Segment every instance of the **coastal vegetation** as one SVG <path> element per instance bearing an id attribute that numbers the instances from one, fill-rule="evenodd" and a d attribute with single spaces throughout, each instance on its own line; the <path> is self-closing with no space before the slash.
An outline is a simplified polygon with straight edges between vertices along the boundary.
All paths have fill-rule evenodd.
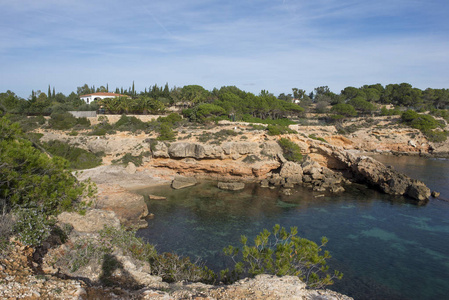
<path id="1" fill-rule="evenodd" d="M 101 165 L 104 153 L 89 151 L 77 144 L 59 141 L 41 141 L 42 132 L 48 130 L 65 131 L 68 136 L 104 138 L 116 132 L 128 132 L 133 135 L 144 133 L 150 136 L 151 151 L 156 152 L 156 146 L 166 147 L 192 127 L 204 128 L 204 132 L 194 137 L 200 142 L 218 145 L 235 137 L 247 140 L 238 128 L 207 131 L 223 119 L 232 122 L 242 121 L 252 123 L 251 130 L 260 131 L 266 140 L 274 138 L 286 161 L 300 163 L 303 159 L 302 149 L 287 135 L 299 133 L 288 126 L 307 121 L 308 113 L 321 124 L 334 125 L 343 133 L 355 132 L 360 126 L 373 126 L 373 116 L 396 116 L 397 125 L 419 129 L 430 141 L 439 142 L 446 140 L 448 134 L 443 127 L 449 119 L 449 90 L 427 89 L 423 91 L 404 83 L 384 86 L 379 84 L 360 87 L 347 87 L 337 95 L 324 86 L 318 87 L 308 94 L 303 90 L 294 87 L 291 94 L 282 94 L 277 97 L 265 90 L 256 95 L 231 86 L 209 91 L 198 85 L 191 85 L 180 88 L 159 87 L 155 85 L 139 93 L 133 88 L 116 91 L 131 97 L 98 100 L 87 105 L 78 97 L 85 93 L 109 90 L 102 87 L 98 89 L 85 85 L 67 97 L 61 93 L 33 91 L 28 99 L 22 99 L 10 91 L 0 94 L 0 111 L 2 115 L 0 127 L 0 256 L 7 252 L 10 236 L 14 235 L 24 244 L 39 247 L 53 235 L 67 237 L 68 232 L 62 232 L 56 225 L 56 216 L 63 211 L 77 211 L 83 214 L 89 205 L 89 198 L 95 196 L 95 186 L 88 182 L 82 183 L 72 174 L 72 170 L 82 170 Z M 224 254 L 230 257 L 235 264 L 217 275 L 201 263 L 170 253 L 159 254 L 153 246 L 135 237 L 134 232 L 122 229 L 106 228 L 99 232 L 100 240 L 85 238 L 70 245 L 69 254 L 61 258 L 61 265 L 71 266 L 73 271 L 100 259 L 106 267 L 102 281 L 106 285 L 111 284 L 111 271 L 117 262 L 111 259 L 114 246 L 133 258 L 150 263 L 153 275 L 161 276 L 167 282 L 184 280 L 210 283 L 223 282 L 230 283 L 244 276 L 255 276 L 262 273 L 297 276 L 312 288 L 319 288 L 333 283 L 333 279 L 340 279 L 342 274 L 336 271 L 331 275 L 328 271 L 327 262 L 330 253 L 321 249 L 328 243 L 324 237 L 320 244 L 297 236 L 297 228 L 285 229 L 276 224 L 272 231 L 263 230 L 250 245 L 246 236 L 241 237 L 242 249 L 232 246 L 224 248 Z M 121 115 L 117 122 L 111 123 L 106 116 L 100 116 L 95 126 L 86 118 L 76 118 L 68 111 L 97 110 L 101 108 L 105 113 Z M 129 153 L 111 159 L 112 163 L 140 166 L 153 154 L 149 152 Z M 128 114 L 165 114 L 146 122 Z M 307 178 L 322 182 L 322 174 L 309 170 Z M 247 165 L 258 161 L 260 157 L 248 155 L 241 160 Z M 326 139 L 310 133 L 309 138 L 327 143 Z M 365 117 L 362 122 L 345 125 L 358 117 Z M 177 111 L 169 114 L 170 109 Z"/>

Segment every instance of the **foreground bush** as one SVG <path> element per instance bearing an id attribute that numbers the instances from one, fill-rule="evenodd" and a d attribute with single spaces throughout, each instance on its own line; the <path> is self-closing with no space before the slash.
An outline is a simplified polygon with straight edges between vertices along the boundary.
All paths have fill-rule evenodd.
<path id="1" fill-rule="evenodd" d="M 273 274 L 279 276 L 283 276 L 288 275 L 297 276 L 311 288 L 320 288 L 324 286 L 333 284 L 333 278 L 341 279 L 343 274 L 337 271 L 332 275 L 328 274 L 327 260 L 332 258 L 327 250 L 322 253 L 322 248 L 327 244 L 327 240 L 324 236 L 321 241 L 321 245 L 318 245 L 312 241 L 297 236 L 297 227 L 292 227 L 289 232 L 278 224 L 273 227 L 272 233 L 266 229 L 254 238 L 254 245 L 248 245 L 248 238 L 245 236 L 241 236 L 242 249 L 231 246 L 229 246 L 223 250 L 226 255 L 231 257 L 235 264 L 233 271 L 227 269 L 221 272 L 222 280 L 230 282 L 235 281 L 243 275 L 255 276 L 259 274 Z"/>
<path id="2" fill-rule="evenodd" d="M 86 190 L 86 185 L 78 182 L 68 169 L 68 162 L 62 158 L 56 157 L 51 158 L 34 147 L 32 143 L 23 135 L 17 123 L 12 124 L 6 117 L 1 117 L 0 122 L 0 200 L 0 211 L 6 212 L 24 209 L 25 211 L 18 213 L 19 220 L 23 220 L 23 226 L 19 223 L 15 228 L 17 234 L 27 230 L 26 236 L 35 234 L 43 238 L 31 239 L 25 238 L 21 240 L 27 244 L 40 243 L 46 234 L 40 231 L 47 231 L 48 227 L 42 228 L 38 227 L 45 221 L 34 220 L 32 215 L 38 215 L 46 220 L 51 220 L 52 216 L 63 210 L 72 209 Z"/>

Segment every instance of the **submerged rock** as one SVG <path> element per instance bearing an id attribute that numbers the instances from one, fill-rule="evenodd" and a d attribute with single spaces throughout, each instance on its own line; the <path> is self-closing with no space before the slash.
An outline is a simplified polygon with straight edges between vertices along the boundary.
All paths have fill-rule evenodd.
<path id="1" fill-rule="evenodd" d="M 218 188 L 224 190 L 231 190 L 233 191 L 240 190 L 244 189 L 245 185 L 243 182 L 218 182 Z"/>
<path id="2" fill-rule="evenodd" d="M 176 176 L 175 177 L 171 184 L 172 188 L 176 189 L 180 189 L 185 188 L 191 186 L 193 186 L 197 184 L 197 182 L 196 178 L 192 177 L 178 176 L 180 175 Z"/>

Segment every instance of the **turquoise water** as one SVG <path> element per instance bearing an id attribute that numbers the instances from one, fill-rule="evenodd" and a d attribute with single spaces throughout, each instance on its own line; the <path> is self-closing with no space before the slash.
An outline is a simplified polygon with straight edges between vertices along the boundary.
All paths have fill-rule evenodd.
<path id="1" fill-rule="evenodd" d="M 271 228 L 276 224 L 286 227 L 298 226 L 300 236 L 319 242 L 322 235 L 330 239 L 326 248 L 333 256 L 329 263 L 331 268 L 341 270 L 345 277 L 330 288 L 358 299 L 447 299 L 449 294 L 449 202 L 434 199 L 424 206 L 418 206 L 401 197 L 394 197 L 376 192 L 357 185 L 352 185 L 347 193 L 339 195 L 324 195 L 299 187 L 292 196 L 280 196 L 277 190 L 264 189 L 256 185 L 248 186 L 244 191 L 236 192 L 220 191 L 214 181 L 181 190 L 174 190 L 164 187 L 142 190 L 143 195 L 149 193 L 167 196 L 167 200 L 149 201 L 149 209 L 156 217 L 149 221 L 149 228 L 138 231 L 138 235 L 157 245 L 158 251 L 171 251 L 194 258 L 201 257 L 209 267 L 217 270 L 225 268 L 225 260 L 221 251 L 228 244 L 239 245 L 239 238 L 242 234 L 253 237 L 265 228 Z M 441 198 L 449 199 L 449 161 L 404 157 L 380 157 L 383 162 L 426 182 L 428 186 L 441 192 Z"/>

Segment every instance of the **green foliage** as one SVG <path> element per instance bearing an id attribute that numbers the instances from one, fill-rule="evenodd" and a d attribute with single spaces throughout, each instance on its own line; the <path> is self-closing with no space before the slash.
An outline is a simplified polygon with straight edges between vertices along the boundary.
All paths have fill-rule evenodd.
<path id="1" fill-rule="evenodd" d="M 447 131 L 428 130 L 424 130 L 423 133 L 427 138 L 430 141 L 435 143 L 442 142 L 446 141 L 448 136 L 449 136 L 449 132 Z"/>
<path id="2" fill-rule="evenodd" d="M 48 126 L 53 129 L 60 130 L 66 130 L 71 129 L 76 126 L 78 128 L 86 128 L 90 126 L 90 121 L 86 118 L 75 118 L 72 114 L 68 113 L 52 113 L 51 117 L 48 122 Z"/>
<path id="3" fill-rule="evenodd" d="M 299 162 L 301 161 L 303 157 L 302 156 L 300 147 L 295 143 L 286 138 L 282 138 L 278 140 L 278 144 L 282 147 L 284 157 L 289 161 L 295 162 Z"/>
<path id="4" fill-rule="evenodd" d="M 243 116 L 243 120 L 244 122 L 255 123 L 265 124 L 274 125 L 286 126 L 290 125 L 295 124 L 295 122 L 288 119 L 289 118 L 271 119 L 263 119 L 255 117 L 253 117 L 250 115 L 247 114 Z"/>
<path id="5" fill-rule="evenodd" d="M 281 276 L 289 275 L 293 276 L 297 276 L 311 288 L 320 288 L 324 286 L 333 284 L 333 278 L 341 279 L 343 274 L 337 271 L 332 275 L 328 274 L 327 260 L 331 258 L 328 251 L 322 252 L 322 248 L 327 244 L 327 240 L 324 236 L 321 241 L 321 245 L 318 245 L 314 242 L 297 236 L 298 231 L 296 227 L 292 227 L 289 232 L 284 228 L 276 224 L 270 233 L 267 229 L 257 235 L 253 245 L 248 245 L 248 238 L 245 236 L 241 236 L 242 249 L 231 246 L 229 246 L 223 250 L 225 254 L 233 259 L 235 265 L 232 271 L 228 269 L 221 272 L 222 280 L 228 282 L 232 282 L 242 275 L 248 275 L 253 276 L 266 273 Z"/>
<path id="6" fill-rule="evenodd" d="M 358 96 L 348 101 L 348 104 L 352 105 L 355 109 L 361 113 L 369 113 L 373 112 L 376 108 L 372 103 L 359 96 Z"/>
<path id="7" fill-rule="evenodd" d="M 416 112 L 412 110 L 406 110 L 401 116 L 401 121 L 414 128 L 418 129 L 422 131 L 435 129 L 436 128 L 440 126 L 440 123 L 431 116 L 429 115 L 423 114 L 419 114 Z"/>
<path id="8" fill-rule="evenodd" d="M 170 141 L 175 140 L 176 133 L 173 129 L 171 124 L 167 122 L 163 122 L 160 124 L 159 131 L 159 135 L 157 138 L 157 140 L 164 141 Z"/>
<path id="9" fill-rule="evenodd" d="M 334 113 L 336 116 L 351 117 L 358 115 L 355 109 L 352 105 L 343 103 L 340 103 L 333 106 L 332 105 L 331 112 Z"/>
<path id="10" fill-rule="evenodd" d="M 195 122 L 205 123 L 213 121 L 217 117 L 225 114 L 225 110 L 221 107 L 213 104 L 205 103 L 203 103 L 196 106 L 191 109 L 187 109 L 183 111 L 183 115 L 188 118 L 189 118 L 190 121 Z"/>
<path id="11" fill-rule="evenodd" d="M 88 135 L 93 136 L 103 136 L 107 134 L 113 134 L 117 131 L 115 131 L 113 126 L 106 122 L 102 122 L 94 126 L 92 130 L 88 133 Z"/>
<path id="12" fill-rule="evenodd" d="M 293 133 L 298 133 L 294 130 L 293 130 L 286 126 L 280 125 L 276 125 L 278 124 L 272 125 L 271 124 L 267 126 L 266 129 L 268 131 L 268 135 L 274 136 L 277 135 Z"/>
<path id="13" fill-rule="evenodd" d="M 310 138 L 316 140 L 318 140 L 323 142 L 328 143 L 324 138 L 318 137 L 314 134 L 312 134 L 308 136 Z"/>
<path id="14" fill-rule="evenodd" d="M 133 116 L 126 116 L 124 113 L 119 120 L 115 123 L 113 127 L 117 130 L 120 131 L 132 131 L 130 132 L 142 131 L 146 130 L 148 128 L 148 124 Z"/>
<path id="15" fill-rule="evenodd" d="M 1 117 L 0 122 L 0 189 L 1 209 L 5 211 L 19 209 L 19 219 L 23 220 L 15 228 L 19 236 L 23 237 L 25 243 L 39 243 L 45 237 L 44 233 L 50 224 L 51 216 L 60 211 L 71 209 L 86 190 L 87 185 L 78 183 L 76 179 L 67 169 L 68 165 L 66 160 L 58 157 L 49 158 L 34 147 L 31 142 L 26 139 L 20 130 L 17 123 L 11 124 L 7 117 Z M 28 234 L 36 232 L 36 236 L 34 239 Z M 28 228 L 32 231 L 20 232 Z M 20 208 L 26 209 L 21 212 Z M 37 220 L 32 218 L 43 218 Z"/>
<path id="16" fill-rule="evenodd" d="M 102 161 L 101 157 L 103 153 L 99 153 L 95 154 L 86 150 L 79 148 L 57 140 L 54 140 L 47 143 L 42 143 L 42 145 L 48 152 L 52 154 L 63 158 L 69 161 L 71 168 L 76 169 L 86 169 L 95 167 L 101 165 Z"/>
<path id="17" fill-rule="evenodd" d="M 47 211 L 41 208 L 20 208 L 15 212 L 16 220 L 14 226 L 14 230 L 17 234 L 18 237 L 21 242 L 27 245 L 41 245 L 43 241 L 49 237 L 55 222 L 54 217 L 48 216 Z"/>
<path id="18" fill-rule="evenodd" d="M 381 112 L 380 112 L 382 116 L 400 115 L 401 115 L 401 111 L 400 110 L 396 108 L 392 109 L 387 109 L 384 105 L 381 109 Z"/>

